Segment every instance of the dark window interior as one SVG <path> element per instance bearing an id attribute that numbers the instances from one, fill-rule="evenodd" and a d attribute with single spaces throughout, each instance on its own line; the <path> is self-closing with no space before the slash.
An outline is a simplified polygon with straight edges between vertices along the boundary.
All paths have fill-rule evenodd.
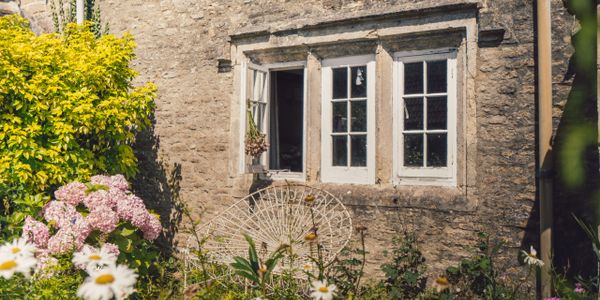
<path id="1" fill-rule="evenodd" d="M 270 127 L 270 145 L 269 168 L 272 170 L 282 170 L 294 172 L 303 172 L 303 137 L 304 81 L 304 69 L 290 70 L 274 71 L 270 72 L 271 76 Z"/>

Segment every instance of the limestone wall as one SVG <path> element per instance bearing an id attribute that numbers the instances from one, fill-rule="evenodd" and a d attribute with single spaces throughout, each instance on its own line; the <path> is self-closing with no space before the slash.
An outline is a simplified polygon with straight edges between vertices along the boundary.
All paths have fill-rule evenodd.
<path id="1" fill-rule="evenodd" d="M 251 28 L 287 28 L 330 18 L 349 18 L 360 15 L 468 2 L 478 4 L 477 30 L 504 29 L 502 42 L 476 46 L 475 53 L 467 53 L 467 58 L 475 62 L 476 69 L 463 69 L 472 81 L 473 98 L 462 112 L 464 134 L 471 134 L 471 139 L 460 145 L 461 165 L 459 187 L 417 187 L 395 186 L 388 179 L 369 186 L 321 184 L 315 175 L 308 182 L 337 194 L 355 215 L 354 223 L 368 226 L 367 248 L 370 253 L 370 269 L 375 270 L 383 261 L 382 251 L 388 247 L 395 231 L 412 230 L 419 236 L 432 273 L 440 272 L 447 265 L 468 254 L 463 246 L 474 243 L 476 230 L 485 230 L 505 240 L 511 249 L 526 248 L 537 239 L 537 210 L 535 206 L 535 108 L 534 12 L 531 1 L 516 0 L 472 1 L 447 0 L 441 1 L 394 0 L 390 1 L 358 0 L 308 0 L 296 1 L 246 0 L 224 1 L 200 0 L 99 0 L 103 19 L 109 22 L 112 33 L 132 32 L 139 44 L 134 68 L 140 72 L 138 82 L 153 81 L 159 88 L 154 130 L 141 136 L 138 148 L 142 173 L 135 186 L 137 192 L 156 208 L 162 209 L 163 221 L 168 222 L 170 209 L 176 222 L 181 217 L 184 225 L 189 223 L 169 200 L 174 193 L 189 206 L 192 217 L 207 219 L 250 192 L 252 175 L 238 175 L 234 162 L 239 149 L 232 139 L 236 132 L 235 72 L 218 72 L 217 59 L 233 59 L 229 35 Z M 552 2 L 555 29 L 554 44 L 562 52 L 554 57 L 558 82 L 572 51 L 569 37 L 577 22 L 564 9 L 560 0 Z M 28 4 L 23 0 L 20 7 L 35 11 L 39 1 Z M 557 86 L 558 97 L 565 94 L 569 85 Z M 505 252 L 514 258 L 515 251 Z"/>

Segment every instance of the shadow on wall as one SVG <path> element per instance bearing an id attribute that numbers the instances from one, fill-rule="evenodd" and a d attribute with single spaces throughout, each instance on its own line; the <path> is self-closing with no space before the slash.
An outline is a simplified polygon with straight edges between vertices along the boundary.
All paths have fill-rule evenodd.
<path id="1" fill-rule="evenodd" d="M 596 78 L 596 47 L 597 43 L 596 30 L 596 9 L 594 1 L 580 0 L 564 0 L 565 8 L 580 21 L 581 27 L 571 38 L 575 51 L 569 61 L 569 65 L 562 81 L 566 82 L 573 80 L 562 116 L 557 126 L 553 143 L 554 153 L 554 163 L 553 192 L 554 212 L 553 237 L 555 270 L 572 278 L 579 274 L 585 277 L 596 275 L 595 259 L 590 240 L 572 217 L 576 216 L 588 224 L 597 224 L 596 213 L 597 194 L 600 189 L 599 156 L 597 143 L 598 139 L 598 120 Z M 578 1 L 580 5 L 586 2 L 583 10 L 573 11 L 573 4 Z"/>
<path id="2" fill-rule="evenodd" d="M 147 207 L 160 215 L 161 223 L 163 227 L 163 232 L 157 240 L 158 245 L 164 253 L 169 254 L 174 250 L 173 242 L 183 215 L 184 207 L 180 198 L 181 164 L 175 163 L 169 166 L 167 160 L 159 154 L 160 139 L 155 133 L 155 117 L 152 115 L 152 126 L 142 132 L 138 133 L 136 143 L 134 147 L 135 154 L 138 159 L 139 172 L 133 183 L 133 187 L 134 193 L 143 199 Z"/>

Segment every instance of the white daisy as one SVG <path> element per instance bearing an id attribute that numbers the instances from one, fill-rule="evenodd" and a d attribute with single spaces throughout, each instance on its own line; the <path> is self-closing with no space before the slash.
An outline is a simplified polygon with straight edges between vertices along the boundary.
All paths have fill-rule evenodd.
<path id="1" fill-rule="evenodd" d="M 116 263 L 117 258 L 114 253 L 109 252 L 108 248 L 103 246 L 99 249 L 86 245 L 78 252 L 74 253 L 72 261 L 78 268 L 89 270 L 90 269 L 97 269 L 102 268 L 106 266 L 113 265 L 113 267 Z"/>
<path id="2" fill-rule="evenodd" d="M 533 246 L 530 246 L 530 252 L 528 253 L 523 250 L 521 250 L 521 251 L 524 256 L 524 262 L 531 266 L 536 266 L 541 267 L 545 264 L 544 263 L 543 261 L 537 258 L 537 252 Z"/>
<path id="3" fill-rule="evenodd" d="M 87 270 L 90 272 L 90 276 L 86 278 L 84 282 L 79 288 L 76 295 L 86 300 L 109 300 L 114 296 L 117 300 L 126 298 L 135 291 L 134 286 L 136 282 L 137 275 L 134 271 L 123 265 L 113 266 L 115 265 L 110 265 L 98 270 Z"/>
<path id="4" fill-rule="evenodd" d="M 312 272 L 314 269 L 313 264 L 309 263 L 305 263 L 302 267 L 302 270 L 305 272 Z"/>
<path id="5" fill-rule="evenodd" d="M 0 276 L 6 279 L 10 279 L 15 273 L 22 273 L 25 277 L 29 277 L 32 268 L 37 264 L 37 260 L 32 256 L 27 256 L 8 253 L 0 253 Z"/>
<path id="6" fill-rule="evenodd" d="M 326 280 L 322 281 L 318 280 L 312 282 L 311 293 L 310 295 L 313 299 L 318 300 L 331 300 L 337 288 L 334 284 L 328 285 Z"/>
<path id="7" fill-rule="evenodd" d="M 35 245 L 27 242 L 26 238 L 23 237 L 12 241 L 12 243 L 6 243 L 0 247 L 0 254 L 4 253 L 21 257 L 33 257 L 35 253 L 36 249 Z"/>

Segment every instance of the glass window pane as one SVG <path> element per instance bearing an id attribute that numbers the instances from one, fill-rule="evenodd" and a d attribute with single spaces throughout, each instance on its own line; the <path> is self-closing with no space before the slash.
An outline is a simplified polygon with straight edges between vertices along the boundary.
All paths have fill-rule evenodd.
<path id="1" fill-rule="evenodd" d="M 404 166 L 411 167 L 423 167 L 423 134 L 404 134 Z"/>
<path id="2" fill-rule="evenodd" d="M 405 105 L 404 114 L 404 130 L 419 130 L 423 129 L 423 98 L 405 98 L 404 101 Z"/>
<path id="3" fill-rule="evenodd" d="M 333 94 L 333 99 L 342 99 L 347 98 L 347 85 L 348 81 L 347 74 L 347 68 L 345 67 L 343 68 L 337 68 L 333 69 L 333 91 L 332 96 Z"/>
<path id="4" fill-rule="evenodd" d="M 418 62 L 416 63 L 408 63 L 404 64 L 404 94 L 416 94 L 423 93 L 423 62 Z"/>
<path id="5" fill-rule="evenodd" d="M 356 166 L 363 167 L 367 165 L 366 161 L 367 159 L 367 135 L 354 135 L 349 138 L 351 138 L 351 166 Z"/>
<path id="6" fill-rule="evenodd" d="M 441 61 L 433 61 L 427 62 L 427 93 L 443 93 L 447 91 L 447 63 L 446 59 Z"/>
<path id="7" fill-rule="evenodd" d="M 356 132 L 365 132 L 367 127 L 367 101 L 351 101 L 351 131 Z"/>
<path id="8" fill-rule="evenodd" d="M 367 71 L 366 66 L 360 66 L 356 67 L 351 67 L 351 98 L 360 98 L 367 97 Z"/>
<path id="9" fill-rule="evenodd" d="M 347 136 L 346 135 L 342 136 L 332 136 L 332 166 L 347 166 Z"/>
<path id="10" fill-rule="evenodd" d="M 347 122 L 347 101 L 340 102 L 332 102 L 332 132 L 347 132 L 348 125 Z"/>
<path id="11" fill-rule="evenodd" d="M 447 129 L 447 97 L 443 96 L 444 97 L 431 97 L 427 98 L 427 129 L 431 130 L 436 129 Z"/>
<path id="12" fill-rule="evenodd" d="M 427 134 L 427 167 L 447 167 L 447 134 L 443 133 L 438 134 Z"/>

